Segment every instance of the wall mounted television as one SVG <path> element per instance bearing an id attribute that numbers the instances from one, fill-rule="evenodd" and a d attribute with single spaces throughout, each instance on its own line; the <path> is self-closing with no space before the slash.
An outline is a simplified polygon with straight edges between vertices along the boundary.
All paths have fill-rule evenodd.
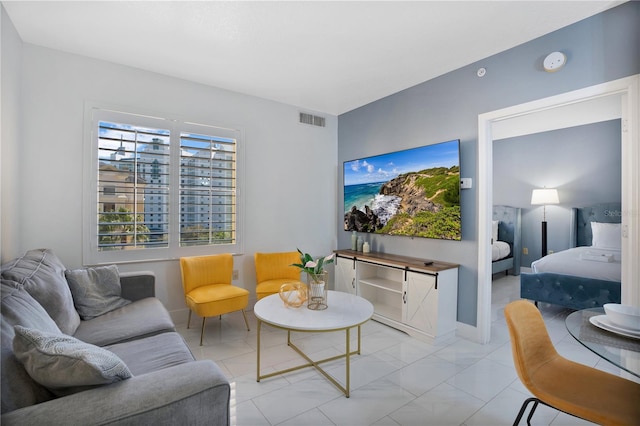
<path id="1" fill-rule="evenodd" d="M 344 230 L 382 234 L 450 240 L 461 240 L 460 177 L 460 144 L 458 139 L 445 142 L 348 161 L 344 161 Z"/>

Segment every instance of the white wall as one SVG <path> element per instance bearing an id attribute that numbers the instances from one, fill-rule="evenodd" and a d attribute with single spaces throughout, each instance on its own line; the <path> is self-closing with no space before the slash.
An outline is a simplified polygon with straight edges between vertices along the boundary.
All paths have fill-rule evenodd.
<path id="1" fill-rule="evenodd" d="M 17 189 L 15 185 L 7 184 L 19 180 L 17 165 L 20 147 L 18 142 L 20 137 L 20 92 L 21 80 L 19 64 L 21 60 L 22 43 L 4 9 L 0 5 L 1 53 L 0 65 L 1 73 L 0 92 L 2 96 L 0 123 L 1 122 L 0 169 L 0 259 L 3 259 L 3 249 L 17 246 L 19 238 L 18 224 L 11 223 L 11 219 L 18 215 L 18 210 L 14 201 L 17 196 Z"/>
<path id="2" fill-rule="evenodd" d="M 16 207 L 3 213 L 2 233 L 18 228 L 20 234 L 16 244 L 6 244 L 3 238 L 2 262 L 32 248 L 50 247 L 69 268 L 81 267 L 82 218 L 83 145 L 91 142 L 84 139 L 83 126 L 84 103 L 88 101 L 138 108 L 143 112 L 172 113 L 195 121 L 241 128 L 244 132 L 245 156 L 244 185 L 238 191 L 245 198 L 244 254 L 235 257 L 235 269 L 239 269 L 239 279 L 235 284 L 249 289 L 254 297 L 255 278 L 253 253 L 257 251 L 282 251 L 300 248 L 315 255 L 327 254 L 336 248 L 336 207 L 337 117 L 327 116 L 326 129 L 298 124 L 298 108 L 127 67 L 30 45 L 23 44 L 20 71 L 22 76 L 20 102 L 23 119 L 19 126 L 20 137 L 2 141 L 2 148 L 17 152 L 16 172 L 21 178 L 2 182 L 3 198 L 6 190 L 12 197 L 4 202 Z M 185 309 L 177 260 L 121 265 L 119 270 L 153 270 L 157 278 L 157 295 L 171 311 Z"/>

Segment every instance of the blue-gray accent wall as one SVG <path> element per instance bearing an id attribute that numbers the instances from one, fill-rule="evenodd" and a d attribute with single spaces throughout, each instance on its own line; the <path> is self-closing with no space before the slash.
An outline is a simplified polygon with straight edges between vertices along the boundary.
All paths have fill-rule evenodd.
<path id="1" fill-rule="evenodd" d="M 621 202 L 621 121 L 617 119 L 598 123 L 494 141 L 493 148 L 493 202 L 497 205 L 509 205 L 522 208 L 522 247 L 528 249 L 528 254 L 522 254 L 521 266 L 529 267 L 531 262 L 541 257 L 541 223 L 543 216 L 543 206 L 530 206 L 532 189 L 542 187 L 557 188 L 561 204 L 546 207 L 546 218 L 548 225 L 548 250 L 559 251 L 570 248 L 571 208 L 588 206 L 601 203 Z"/>
<path id="2" fill-rule="evenodd" d="M 477 177 L 477 151 L 478 115 L 487 112 L 633 75 L 640 73 L 640 2 L 628 2 L 619 6 L 544 36 L 338 116 L 338 225 L 343 223 L 342 163 L 353 159 L 455 139 L 461 140 L 461 177 Z M 471 325 L 476 325 L 478 280 L 477 269 L 477 216 L 478 207 L 476 186 L 461 191 L 462 225 L 462 242 L 378 235 L 367 235 L 373 250 L 409 256 L 442 260 L 460 264 L 457 315 L 458 321 Z M 567 57 L 567 65 L 556 73 L 546 73 L 542 67 L 543 58 L 552 51 L 562 51 Z M 339 226 L 337 236 L 338 248 L 349 248 L 351 236 Z M 475 73 L 480 66 L 486 68 L 486 75 L 480 79 Z"/>

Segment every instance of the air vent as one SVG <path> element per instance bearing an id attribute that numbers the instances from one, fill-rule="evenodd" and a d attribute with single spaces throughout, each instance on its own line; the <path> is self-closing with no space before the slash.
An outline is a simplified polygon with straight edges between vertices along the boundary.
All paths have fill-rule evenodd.
<path id="1" fill-rule="evenodd" d="M 316 116 L 311 114 L 300 112 L 299 115 L 299 122 L 303 124 L 313 125 L 316 126 L 321 127 L 325 127 L 325 118 L 320 116 Z"/>

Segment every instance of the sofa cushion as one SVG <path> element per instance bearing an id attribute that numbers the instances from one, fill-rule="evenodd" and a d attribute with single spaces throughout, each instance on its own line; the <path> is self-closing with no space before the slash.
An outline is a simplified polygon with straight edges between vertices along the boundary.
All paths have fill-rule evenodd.
<path id="1" fill-rule="evenodd" d="M 53 333 L 19 326 L 14 326 L 16 334 L 13 343 L 13 349 L 16 357 L 24 366 L 31 377 L 57 395 L 62 396 L 81 391 L 91 387 L 117 382 L 132 377 L 131 372 L 123 361 L 115 354 L 105 349 L 81 341 L 73 337 L 59 333 Z"/>
<path id="2" fill-rule="evenodd" d="M 41 304 L 63 333 L 71 335 L 75 332 L 80 323 L 80 318 L 74 306 L 73 299 L 64 274 L 65 268 L 61 261 L 48 249 L 37 249 L 29 251 L 22 256 L 2 266 L 2 278 L 14 281 L 22 285 L 29 294 Z"/>
<path id="3" fill-rule="evenodd" d="M 0 343 L 1 355 L 1 381 L 2 385 L 1 400 L 1 412 L 3 413 L 53 399 L 54 395 L 48 390 L 33 380 L 26 371 L 21 363 L 14 355 L 12 346 L 15 333 L 14 326 L 18 325 L 37 328 L 41 330 L 57 333 L 61 331 L 44 309 L 30 294 L 26 292 L 20 284 L 11 282 L 3 279 L 0 285 L 1 304 L 0 308 L 1 318 L 1 339 Z"/>
<path id="4" fill-rule="evenodd" d="M 89 320 L 108 312 L 126 305 L 132 302 L 121 297 L 121 287 L 119 273 L 118 269 L 116 265 L 111 265 L 92 268 L 85 268 L 65 271 L 65 275 L 72 294 L 75 306 L 82 320 Z"/>
<path id="5" fill-rule="evenodd" d="M 82 321 L 73 336 L 80 340 L 100 346 L 104 346 L 170 331 L 175 331 L 175 327 L 167 310 L 157 298 L 145 298 L 122 307 L 90 320 Z"/>
<path id="6" fill-rule="evenodd" d="M 106 346 L 105 348 L 119 356 L 126 364 L 129 368 L 133 375 L 138 376 L 195 360 L 183 338 L 176 332 L 169 332 L 151 336 L 137 340 Z"/>

